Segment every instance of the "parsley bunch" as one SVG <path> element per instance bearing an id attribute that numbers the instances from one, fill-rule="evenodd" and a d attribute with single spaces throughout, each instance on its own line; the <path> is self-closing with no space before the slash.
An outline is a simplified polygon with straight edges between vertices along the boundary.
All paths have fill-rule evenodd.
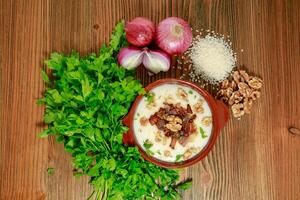
<path id="1" fill-rule="evenodd" d="M 133 73 L 118 66 L 116 56 L 122 46 L 126 45 L 124 23 L 120 22 L 116 27 L 111 37 L 110 45 L 102 47 L 99 55 L 91 54 L 85 57 L 80 57 L 78 53 L 74 51 L 68 56 L 53 52 L 50 59 L 46 61 L 47 68 L 52 70 L 53 81 L 42 70 L 42 76 L 47 86 L 43 98 L 37 102 L 46 105 L 44 120 L 48 125 L 47 129 L 42 132 L 39 136 L 55 135 L 58 142 L 62 142 L 65 148 L 73 157 L 73 164 L 76 176 L 87 175 L 91 177 L 90 182 L 95 190 L 88 199 L 130 200 L 137 199 L 176 199 L 181 198 L 178 189 L 187 189 L 191 182 L 175 185 L 179 178 L 178 171 L 174 170 L 164 169 L 144 160 L 141 156 L 136 147 L 130 147 L 122 145 L 122 135 L 128 130 L 121 121 L 128 111 L 137 94 L 145 94 L 144 90 L 140 82 L 135 79 Z"/>

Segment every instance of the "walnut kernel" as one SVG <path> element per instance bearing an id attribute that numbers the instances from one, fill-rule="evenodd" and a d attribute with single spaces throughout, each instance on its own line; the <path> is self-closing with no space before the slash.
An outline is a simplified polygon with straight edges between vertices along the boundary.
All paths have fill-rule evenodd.
<path id="1" fill-rule="evenodd" d="M 233 92 L 233 88 L 230 87 L 226 89 L 226 96 L 229 97 L 231 96 Z"/>
<path id="2" fill-rule="evenodd" d="M 203 125 L 208 126 L 212 123 L 212 117 L 204 117 L 201 122 L 202 122 Z"/>
<path id="3" fill-rule="evenodd" d="M 197 103 L 193 106 L 193 107 L 196 112 L 200 113 L 204 113 L 204 109 L 202 105 L 204 104 L 200 102 L 199 102 Z"/>
<path id="4" fill-rule="evenodd" d="M 260 92 L 258 91 L 253 91 L 250 97 L 252 100 L 257 100 L 255 99 L 260 98 Z"/>
<path id="5" fill-rule="evenodd" d="M 174 115 L 168 115 L 164 116 L 164 119 L 170 122 L 173 121 L 174 121 L 175 117 Z"/>
<path id="6" fill-rule="evenodd" d="M 219 98 L 225 96 L 227 96 L 226 89 L 221 89 L 217 92 L 216 97 Z"/>
<path id="7" fill-rule="evenodd" d="M 167 104 L 174 104 L 174 100 L 172 96 L 170 95 L 168 96 L 164 98 L 166 99 L 164 99 Z"/>
<path id="8" fill-rule="evenodd" d="M 183 122 L 181 118 L 177 117 L 175 117 L 173 122 L 175 123 L 182 124 Z"/>
<path id="9" fill-rule="evenodd" d="M 239 90 L 245 90 L 249 88 L 249 87 L 246 83 L 242 82 L 239 82 L 238 85 Z"/>
<path id="10" fill-rule="evenodd" d="M 171 157 L 171 152 L 169 150 L 165 150 L 164 152 L 164 156 L 169 157 Z"/>
<path id="11" fill-rule="evenodd" d="M 163 139 L 160 131 L 157 131 L 155 137 L 155 142 L 161 142 L 162 140 Z"/>
<path id="12" fill-rule="evenodd" d="M 233 105 L 234 103 L 238 103 L 243 100 L 243 96 L 239 91 L 235 91 L 235 93 L 234 91 L 232 95 L 229 99 L 229 103 L 228 101 L 229 105 Z"/>
<path id="13" fill-rule="evenodd" d="M 188 95 L 184 89 L 180 88 L 178 88 L 177 93 L 178 96 L 182 99 L 186 100 L 188 96 Z"/>
<path id="14" fill-rule="evenodd" d="M 250 78 L 250 77 L 246 71 L 242 70 L 239 71 L 239 72 L 242 77 L 243 77 L 246 82 L 248 82 Z"/>
<path id="15" fill-rule="evenodd" d="M 177 124 L 171 122 L 167 124 L 166 123 L 165 127 L 173 132 L 177 132 L 177 131 L 181 130 L 182 126 L 183 125 Z"/>
<path id="16" fill-rule="evenodd" d="M 183 155 L 183 159 L 185 160 L 189 159 L 192 155 L 192 153 L 188 148 L 188 151 L 187 149 Z"/>
<path id="17" fill-rule="evenodd" d="M 232 112 L 235 118 L 236 117 L 238 118 L 244 115 L 243 104 L 241 103 L 237 103 L 239 104 L 233 104 L 231 108 Z"/>
<path id="18" fill-rule="evenodd" d="M 229 85 L 229 81 L 226 79 L 222 81 L 221 85 L 221 89 L 227 89 Z"/>
<path id="19" fill-rule="evenodd" d="M 260 89 L 262 86 L 262 80 L 261 79 L 256 77 L 252 77 L 249 81 L 248 83 L 250 87 L 252 87 L 254 89 Z"/>
<path id="20" fill-rule="evenodd" d="M 140 123 L 142 126 L 146 126 L 148 124 L 149 120 L 145 117 L 144 116 L 140 118 Z"/>

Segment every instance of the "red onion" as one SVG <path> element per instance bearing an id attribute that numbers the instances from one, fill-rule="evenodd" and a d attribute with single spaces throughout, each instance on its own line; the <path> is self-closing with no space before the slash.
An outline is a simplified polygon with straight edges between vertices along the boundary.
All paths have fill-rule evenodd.
<path id="1" fill-rule="evenodd" d="M 167 71 L 169 70 L 171 61 L 170 60 L 170 56 L 166 53 L 160 50 L 150 50 L 146 48 L 142 49 L 140 49 L 136 47 L 130 46 L 132 47 L 122 48 L 118 55 L 118 61 L 121 66 L 127 69 L 133 69 L 137 67 L 142 63 L 149 71 L 156 74 L 161 71 Z"/>
<path id="2" fill-rule="evenodd" d="M 192 41 L 192 32 L 190 27 L 188 23 L 182 19 L 181 18 L 173 17 L 169 17 L 159 23 L 158 28 L 157 26 L 156 42 L 159 47 L 171 55 L 177 54 L 181 54 L 182 53 L 188 49 Z"/>
<path id="3" fill-rule="evenodd" d="M 131 47 L 122 48 L 119 53 L 118 56 L 118 61 L 120 65 L 127 69 L 133 69 L 137 67 L 142 63 L 143 57 L 143 51 L 140 49 L 136 47 L 130 46 Z"/>
<path id="4" fill-rule="evenodd" d="M 150 44 L 154 37 L 155 31 L 155 26 L 153 22 L 148 19 L 141 17 L 137 17 L 131 21 L 126 23 L 125 27 L 126 37 L 127 41 L 133 45 L 137 46 L 142 47 L 146 46 Z"/>
<path id="5" fill-rule="evenodd" d="M 170 67 L 170 56 L 164 52 L 160 50 L 145 50 L 144 53 L 143 61 L 143 65 L 150 71 L 156 74 L 161 71 L 168 71 Z"/>

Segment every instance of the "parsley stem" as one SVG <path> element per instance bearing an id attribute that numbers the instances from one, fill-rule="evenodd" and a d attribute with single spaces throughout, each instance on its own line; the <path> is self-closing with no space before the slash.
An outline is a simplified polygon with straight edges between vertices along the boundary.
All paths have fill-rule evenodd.
<path id="1" fill-rule="evenodd" d="M 105 183 L 103 195 L 102 200 L 106 200 L 107 199 L 108 189 L 107 185 L 107 181 L 105 181 Z"/>
<path id="2" fill-rule="evenodd" d="M 87 200 L 92 200 L 90 199 L 94 196 L 95 192 L 95 189 L 87 198 Z"/>

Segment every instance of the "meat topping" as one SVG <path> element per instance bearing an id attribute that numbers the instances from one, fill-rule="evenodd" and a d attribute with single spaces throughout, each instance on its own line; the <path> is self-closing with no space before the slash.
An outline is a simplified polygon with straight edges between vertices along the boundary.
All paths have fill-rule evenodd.
<path id="1" fill-rule="evenodd" d="M 191 107 L 188 103 L 186 108 L 182 107 L 179 103 L 175 105 L 171 103 L 165 102 L 163 106 L 157 112 L 150 116 L 149 121 L 150 125 L 155 125 L 159 130 L 163 132 L 165 137 L 170 137 L 171 139 L 170 147 L 174 149 L 178 140 L 181 145 L 185 145 L 186 141 L 189 136 L 197 131 L 196 126 L 194 122 L 196 116 L 193 112 Z"/>

